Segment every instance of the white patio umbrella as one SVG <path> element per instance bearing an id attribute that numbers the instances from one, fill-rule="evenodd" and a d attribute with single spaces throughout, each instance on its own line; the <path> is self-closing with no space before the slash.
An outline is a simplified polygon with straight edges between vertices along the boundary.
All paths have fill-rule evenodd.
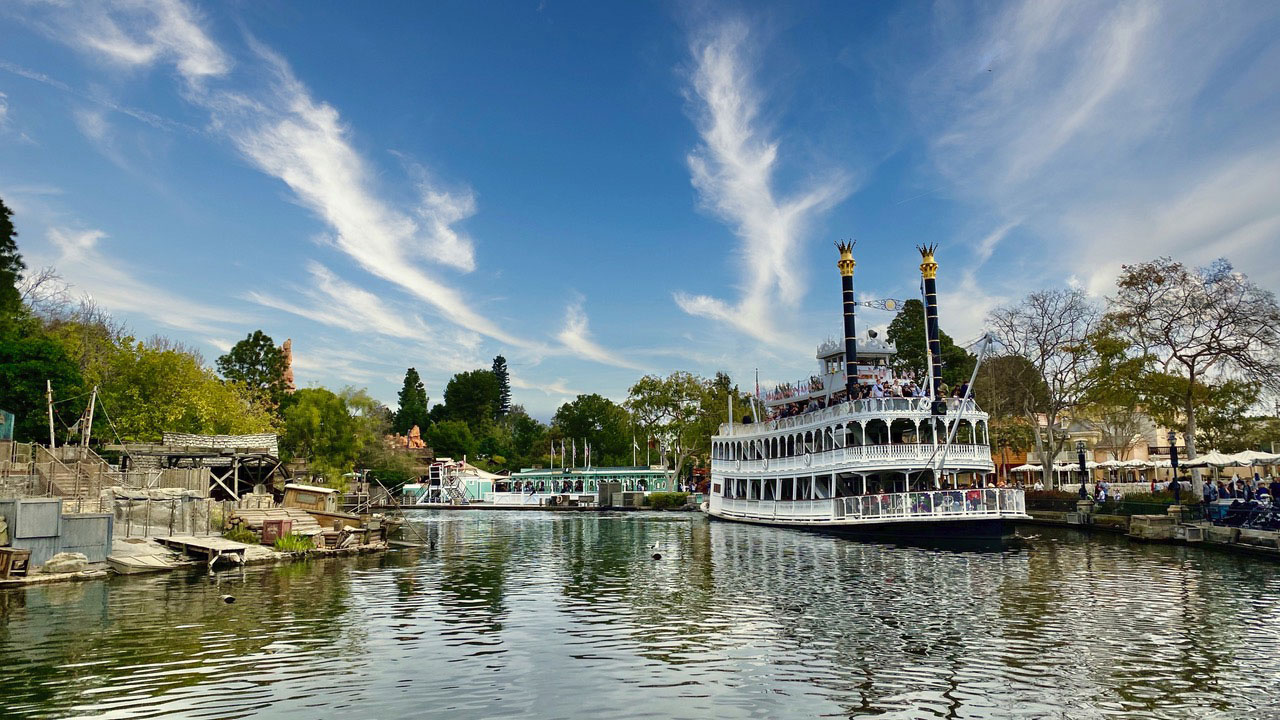
<path id="1" fill-rule="evenodd" d="M 1041 470 L 1041 465 L 1025 464 L 1013 468 L 1009 471 L 1014 472 L 1032 472 Z"/>
<path id="2" fill-rule="evenodd" d="M 1243 466 L 1249 464 L 1240 460 L 1235 456 L 1212 451 L 1193 459 L 1179 462 L 1180 467 L 1194 468 L 1211 467 L 1217 468 Z"/>
<path id="3" fill-rule="evenodd" d="M 1250 450 L 1246 450 L 1231 456 L 1237 459 L 1242 466 L 1275 465 L 1280 464 L 1280 454 L 1268 453 Z"/>

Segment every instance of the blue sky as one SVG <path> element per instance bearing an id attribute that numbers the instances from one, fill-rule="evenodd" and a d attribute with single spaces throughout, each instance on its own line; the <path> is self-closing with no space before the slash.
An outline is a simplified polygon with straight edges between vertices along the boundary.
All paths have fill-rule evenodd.
<path id="1" fill-rule="evenodd" d="M 864 299 L 913 297 L 919 284 L 915 243 L 938 242 L 943 328 L 962 341 L 979 335 L 986 311 L 1036 288 L 1073 284 L 1103 298 L 1122 264 L 1166 254 L 1197 264 L 1225 255 L 1267 289 L 1280 285 L 1280 4 L 1155 2 L 666 4 L 535 2 L 474 3 L 196 2 L 133 0 L 86 4 L 21 1 L 0 6 L 0 196 L 15 210 L 22 251 L 32 266 L 54 265 L 77 293 L 88 293 L 144 336 L 160 332 L 200 348 L 210 359 L 255 328 L 294 343 L 299 384 L 364 386 L 392 405 L 406 366 L 417 366 L 436 400 L 450 374 L 508 357 L 517 401 L 543 419 L 578 392 L 621 398 L 642 372 L 727 370 L 745 384 L 757 367 L 764 383 L 810 373 L 815 343 L 840 331 L 834 238 L 857 237 L 857 292 Z M 859 327 L 884 326 L 890 316 L 868 308 Z"/>

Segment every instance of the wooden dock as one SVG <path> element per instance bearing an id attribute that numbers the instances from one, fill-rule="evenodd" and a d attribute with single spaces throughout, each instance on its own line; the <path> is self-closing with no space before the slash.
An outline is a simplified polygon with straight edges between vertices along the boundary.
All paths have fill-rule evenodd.
<path id="1" fill-rule="evenodd" d="M 214 536 L 170 536 L 154 538 L 156 542 L 189 555 L 205 559 L 210 570 L 220 558 L 227 557 L 237 564 L 243 564 L 245 560 L 245 554 L 249 546 L 220 537 Z"/>

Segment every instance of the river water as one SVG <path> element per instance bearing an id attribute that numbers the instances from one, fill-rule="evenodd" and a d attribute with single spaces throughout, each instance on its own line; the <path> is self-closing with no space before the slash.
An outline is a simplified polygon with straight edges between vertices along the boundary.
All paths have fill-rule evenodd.
<path id="1" fill-rule="evenodd" d="M 895 718 L 1280 718 L 1280 573 L 1268 562 L 1186 548 L 1130 544 L 1122 538 L 1026 527 L 1027 546 L 1001 552 L 949 552 L 860 543 L 815 534 L 721 523 L 686 513 L 423 512 L 413 515 L 413 530 L 429 547 L 368 557 L 325 560 L 204 575 L 194 572 L 43 586 L 0 593 L 0 717 L 365 718 L 788 718 L 873 715 Z"/>

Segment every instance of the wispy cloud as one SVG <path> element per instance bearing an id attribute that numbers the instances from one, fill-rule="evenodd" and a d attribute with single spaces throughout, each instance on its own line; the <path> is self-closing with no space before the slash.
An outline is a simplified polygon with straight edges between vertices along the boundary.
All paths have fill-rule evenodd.
<path id="1" fill-rule="evenodd" d="M 251 52 L 241 68 L 205 32 L 196 13 L 179 0 L 144 0 L 97 5 L 89 12 L 56 12 L 54 35 L 83 50 L 130 69 L 171 63 L 183 80 L 183 98 L 209 113 L 211 130 L 224 137 L 259 170 L 286 183 L 299 203 L 320 217 L 332 230 L 331 244 L 355 260 L 366 271 L 426 302 L 448 322 L 505 344 L 539 352 L 573 352 L 590 359 L 610 358 L 597 345 L 577 341 L 556 349 L 509 332 L 477 309 L 471 300 L 418 262 L 422 259 L 456 271 L 469 272 L 476 267 L 474 242 L 459 226 L 476 212 L 475 194 L 469 188 L 446 188 L 423 169 L 412 165 L 409 171 L 419 193 L 416 204 L 399 208 L 379 191 L 368 163 L 352 145 L 350 132 L 336 108 L 314 97 L 281 56 L 250 37 L 246 39 Z"/>
<path id="2" fill-rule="evenodd" d="M 430 331 L 420 318 L 402 309 L 394 309 L 375 294 L 345 281 L 320 263 L 312 261 L 307 268 L 311 280 L 306 287 L 294 288 L 294 295 L 305 302 L 284 299 L 272 293 L 257 291 L 246 292 L 245 298 L 258 304 L 287 312 L 322 324 L 358 332 L 375 332 L 392 337 L 422 341 L 428 338 Z"/>
<path id="3" fill-rule="evenodd" d="M 229 309 L 195 301 L 164 289 L 146 280 L 143 271 L 118 259 L 115 255 L 102 250 L 101 245 L 108 235 L 102 230 L 55 227 L 48 230 L 48 239 L 58 253 L 52 263 L 74 291 L 86 294 L 105 307 L 115 312 L 147 317 L 157 323 L 171 328 L 209 335 L 224 333 L 227 327 L 240 327 L 254 318 Z"/>
<path id="4" fill-rule="evenodd" d="M 688 313 L 718 320 L 762 341 L 776 341 L 781 334 L 777 320 L 795 309 L 804 292 L 799 268 L 805 231 L 818 216 L 848 195 L 852 187 L 848 177 L 835 172 L 805 189 L 785 196 L 774 189 L 779 162 L 779 141 L 771 137 L 760 116 L 761 98 L 752 81 L 752 60 L 747 49 L 753 44 L 747 24 L 729 21 L 695 37 L 691 49 L 694 65 L 690 80 L 690 99 L 702 143 L 687 158 L 692 181 L 706 209 L 729 224 L 739 239 L 738 257 L 742 272 L 741 295 L 736 304 L 705 295 L 675 294 L 678 305 Z"/>
<path id="5" fill-rule="evenodd" d="M 581 357 L 617 367 L 639 370 L 645 369 L 617 352 L 608 350 L 592 340 L 588 325 L 588 319 L 583 307 L 583 300 L 579 298 L 568 305 L 562 330 L 557 337 L 563 346 L 573 353 Z"/>
<path id="6" fill-rule="evenodd" d="M 1280 281 L 1280 270 L 1264 260 L 1265 248 L 1280 240 L 1276 225 L 1280 194 L 1275 168 L 1280 152 L 1273 130 L 1280 122 L 1274 31 L 1280 21 L 1280 6 L 1252 4 L 1247 13 L 1204 4 L 1143 1 L 1120 3 L 1049 0 L 998 7 L 975 6 L 958 13 L 942 13 L 926 33 L 936 53 L 911 82 L 914 115 L 923 122 L 936 170 L 949 182 L 949 194 L 1000 218 L 1018 218 L 1019 233 L 1036 240 L 1018 274 L 1020 280 L 1060 282 L 1075 274 L 1092 293 L 1107 292 L 1121 264 L 1171 253 L 1198 263 L 1225 253 L 1272 285 Z M 984 263 L 1012 225 L 1002 225 L 974 248 L 977 260 Z"/>

